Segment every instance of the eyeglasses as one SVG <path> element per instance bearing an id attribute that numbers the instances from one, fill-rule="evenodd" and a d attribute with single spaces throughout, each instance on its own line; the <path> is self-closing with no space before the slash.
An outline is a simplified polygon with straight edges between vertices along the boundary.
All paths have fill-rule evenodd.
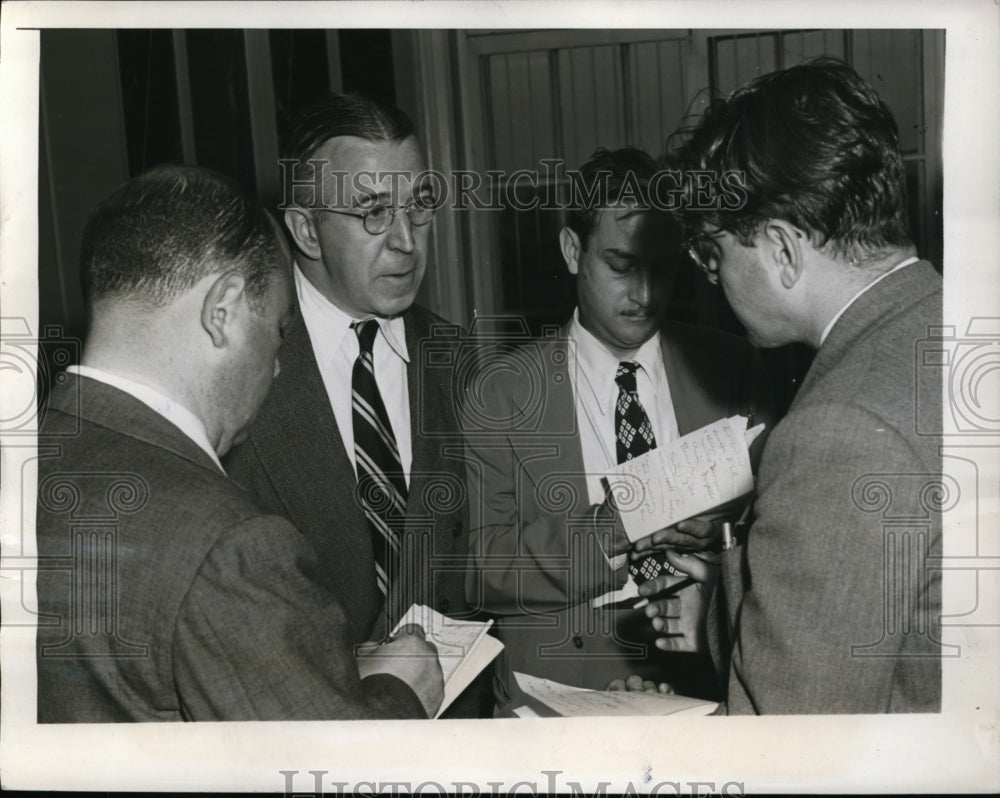
<path id="1" fill-rule="evenodd" d="M 416 226 L 423 226 L 431 222 L 436 210 L 431 199 L 422 199 L 419 204 L 412 202 L 404 206 L 386 205 L 376 205 L 370 208 L 353 211 L 322 207 L 314 210 L 325 211 L 360 218 L 367 233 L 374 236 L 384 233 L 393 225 L 397 211 L 401 210 L 405 212 L 411 225 Z"/>
<path id="2" fill-rule="evenodd" d="M 683 246 L 696 265 L 703 271 L 711 284 L 716 285 L 719 280 L 718 275 L 721 252 L 716 237 L 726 232 L 719 230 L 714 232 L 700 232 L 686 239 Z"/>

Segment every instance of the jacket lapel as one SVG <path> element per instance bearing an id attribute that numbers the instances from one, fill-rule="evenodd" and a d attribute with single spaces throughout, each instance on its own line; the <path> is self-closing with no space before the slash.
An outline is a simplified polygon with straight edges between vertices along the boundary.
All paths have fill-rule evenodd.
<path id="1" fill-rule="evenodd" d="M 675 335 L 675 330 L 668 324 L 661 329 L 660 338 L 662 356 L 671 399 L 680 437 L 690 433 L 718 419 L 715 404 L 705 392 L 705 382 L 695 365 L 691 363 L 686 348 L 681 346 Z"/>
<path id="2" fill-rule="evenodd" d="M 556 497 L 557 486 L 550 481 L 554 478 L 572 485 L 577 500 L 570 512 L 578 512 L 589 506 L 588 491 L 576 407 L 569 369 L 577 367 L 568 337 L 568 327 L 563 327 L 559 338 L 539 341 L 533 350 L 526 348 L 523 352 L 539 359 L 536 372 L 542 376 L 541 395 L 542 406 L 536 425 L 530 424 L 507 437 L 527 477 L 533 483 L 538 497 Z M 528 384 L 523 392 L 512 393 L 532 397 L 533 388 Z"/>
<path id="3" fill-rule="evenodd" d="M 337 519 L 335 526 L 349 530 L 364 528 L 365 519 L 355 499 L 356 475 L 347 454 L 323 383 L 304 321 L 298 316 L 280 353 L 281 370 L 272 388 L 273 395 L 262 410 L 254 434 L 261 439 L 260 449 L 269 453 L 268 473 L 284 502 L 291 521 L 301 530 L 328 529 L 333 519 Z M 363 561 L 371 560 L 371 544 L 367 535 L 347 534 L 345 543 Z M 314 539 L 313 544 L 321 551 L 329 546 L 322 541 Z"/>

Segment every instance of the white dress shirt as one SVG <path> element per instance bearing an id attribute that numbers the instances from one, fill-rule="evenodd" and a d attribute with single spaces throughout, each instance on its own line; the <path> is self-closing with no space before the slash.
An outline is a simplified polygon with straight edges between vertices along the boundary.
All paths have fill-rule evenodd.
<path id="1" fill-rule="evenodd" d="M 351 385 L 354 363 L 359 353 L 358 337 L 349 325 L 362 319 L 355 319 L 331 303 L 309 281 L 296 264 L 293 270 L 300 311 L 308 333 L 332 410 L 349 459 L 356 469 L 354 445 Z M 412 458 L 411 424 L 407 377 L 408 352 L 406 344 L 404 322 L 400 316 L 388 320 L 379 318 L 379 332 L 373 344 L 373 355 L 375 378 L 395 437 L 405 479 L 409 486 Z"/>
<path id="2" fill-rule="evenodd" d="M 605 497 L 600 478 L 617 465 L 615 411 L 619 390 L 615 377 L 619 362 L 634 361 L 639 364 L 636 374 L 637 392 L 648 417 L 658 446 L 677 438 L 679 434 L 663 360 L 659 332 L 637 350 L 620 361 L 592 334 L 583 327 L 576 310 L 569 327 L 570 355 L 569 365 L 590 504 L 600 504 Z"/>
<path id="3" fill-rule="evenodd" d="M 914 256 L 904 260 L 868 284 L 854 295 L 834 316 L 828 323 L 821 334 L 820 345 L 825 341 L 834 325 L 849 307 L 862 295 L 879 282 L 895 272 L 918 261 L 920 259 Z"/>
<path id="4" fill-rule="evenodd" d="M 129 394 L 149 407 L 179 429 L 211 457 L 221 472 L 225 473 L 217 454 L 209 442 L 204 424 L 192 411 L 156 390 L 150 387 L 100 369 L 81 365 L 71 365 L 65 371 L 96 380 Z"/>

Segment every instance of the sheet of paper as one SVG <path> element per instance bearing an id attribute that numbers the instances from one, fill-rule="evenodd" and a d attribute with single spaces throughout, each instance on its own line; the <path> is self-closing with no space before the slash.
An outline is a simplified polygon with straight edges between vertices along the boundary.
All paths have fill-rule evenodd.
<path id="1" fill-rule="evenodd" d="M 393 630 L 393 635 L 406 624 L 418 624 L 424 631 L 426 640 L 434 645 L 437 651 L 445 686 L 444 698 L 436 716 L 437 718 L 499 653 L 503 647 L 502 642 L 486 634 L 493 622 L 464 621 L 448 617 L 424 605 L 413 604 Z"/>
<path id="2" fill-rule="evenodd" d="M 520 688 L 526 695 L 544 704 L 565 717 L 604 716 L 622 716 L 709 715 L 718 707 L 717 703 L 683 696 L 620 691 L 598 691 L 575 687 L 515 671 L 515 677 Z"/>
<path id="3" fill-rule="evenodd" d="M 622 518 L 627 537 L 632 541 L 750 493 L 754 487 L 748 449 L 747 417 L 736 416 L 716 422 L 655 449 L 644 455 L 619 465 L 606 477 Z M 756 427 L 749 432 L 759 434 L 760 430 Z"/>

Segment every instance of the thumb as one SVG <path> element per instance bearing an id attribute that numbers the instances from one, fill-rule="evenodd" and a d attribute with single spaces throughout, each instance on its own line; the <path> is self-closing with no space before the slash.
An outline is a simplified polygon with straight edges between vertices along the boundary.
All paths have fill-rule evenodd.
<path id="1" fill-rule="evenodd" d="M 424 637 L 425 633 L 422 627 L 418 624 L 411 623 L 405 625 L 398 630 L 397 635 L 408 635 Z"/>

